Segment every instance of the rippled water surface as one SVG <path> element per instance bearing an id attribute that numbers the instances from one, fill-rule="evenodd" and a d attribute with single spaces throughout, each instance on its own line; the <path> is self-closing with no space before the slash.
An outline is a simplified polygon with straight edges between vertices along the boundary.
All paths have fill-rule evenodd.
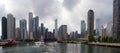
<path id="1" fill-rule="evenodd" d="M 22 45 L 18 45 L 14 47 L 0 47 L 0 53 L 120 53 L 120 48 L 107 47 L 97 46 L 90 46 L 83 44 L 66 44 L 53 42 L 51 43 L 47 43 L 47 46 L 37 46 L 26 44 Z"/>

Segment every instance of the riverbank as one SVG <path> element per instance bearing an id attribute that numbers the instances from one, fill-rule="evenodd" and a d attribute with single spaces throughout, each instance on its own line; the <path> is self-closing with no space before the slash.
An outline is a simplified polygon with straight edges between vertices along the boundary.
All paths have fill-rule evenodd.
<path id="1" fill-rule="evenodd" d="M 89 42 L 91 43 L 88 43 L 88 45 L 94 45 L 99 46 L 112 47 L 119 47 L 120 49 L 120 43 L 103 43 L 95 42 L 97 43 L 93 42 Z"/>

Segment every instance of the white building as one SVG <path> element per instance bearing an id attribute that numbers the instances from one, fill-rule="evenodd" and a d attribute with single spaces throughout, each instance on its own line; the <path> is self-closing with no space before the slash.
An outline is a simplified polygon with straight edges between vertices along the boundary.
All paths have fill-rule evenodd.
<path id="1" fill-rule="evenodd" d="M 13 15 L 12 14 L 8 14 L 7 17 L 7 30 L 8 40 L 14 40 L 15 38 L 15 19 Z"/>

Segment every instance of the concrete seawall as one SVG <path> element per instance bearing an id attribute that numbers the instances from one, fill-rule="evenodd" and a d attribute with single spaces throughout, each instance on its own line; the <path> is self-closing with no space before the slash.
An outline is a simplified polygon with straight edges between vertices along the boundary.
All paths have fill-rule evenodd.
<path id="1" fill-rule="evenodd" d="M 91 43 L 88 43 L 88 45 L 94 45 L 99 46 L 112 47 L 120 47 L 120 43 L 100 43 L 96 42 L 98 43 L 93 42 L 89 42 Z"/>

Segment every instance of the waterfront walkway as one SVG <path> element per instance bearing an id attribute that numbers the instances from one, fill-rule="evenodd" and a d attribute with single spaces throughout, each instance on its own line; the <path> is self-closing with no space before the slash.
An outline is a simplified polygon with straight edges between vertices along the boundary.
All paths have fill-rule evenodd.
<path id="1" fill-rule="evenodd" d="M 96 45 L 100 46 L 113 47 L 120 47 L 120 43 L 103 43 L 95 42 L 97 43 L 93 42 L 87 43 L 90 45 Z"/>

